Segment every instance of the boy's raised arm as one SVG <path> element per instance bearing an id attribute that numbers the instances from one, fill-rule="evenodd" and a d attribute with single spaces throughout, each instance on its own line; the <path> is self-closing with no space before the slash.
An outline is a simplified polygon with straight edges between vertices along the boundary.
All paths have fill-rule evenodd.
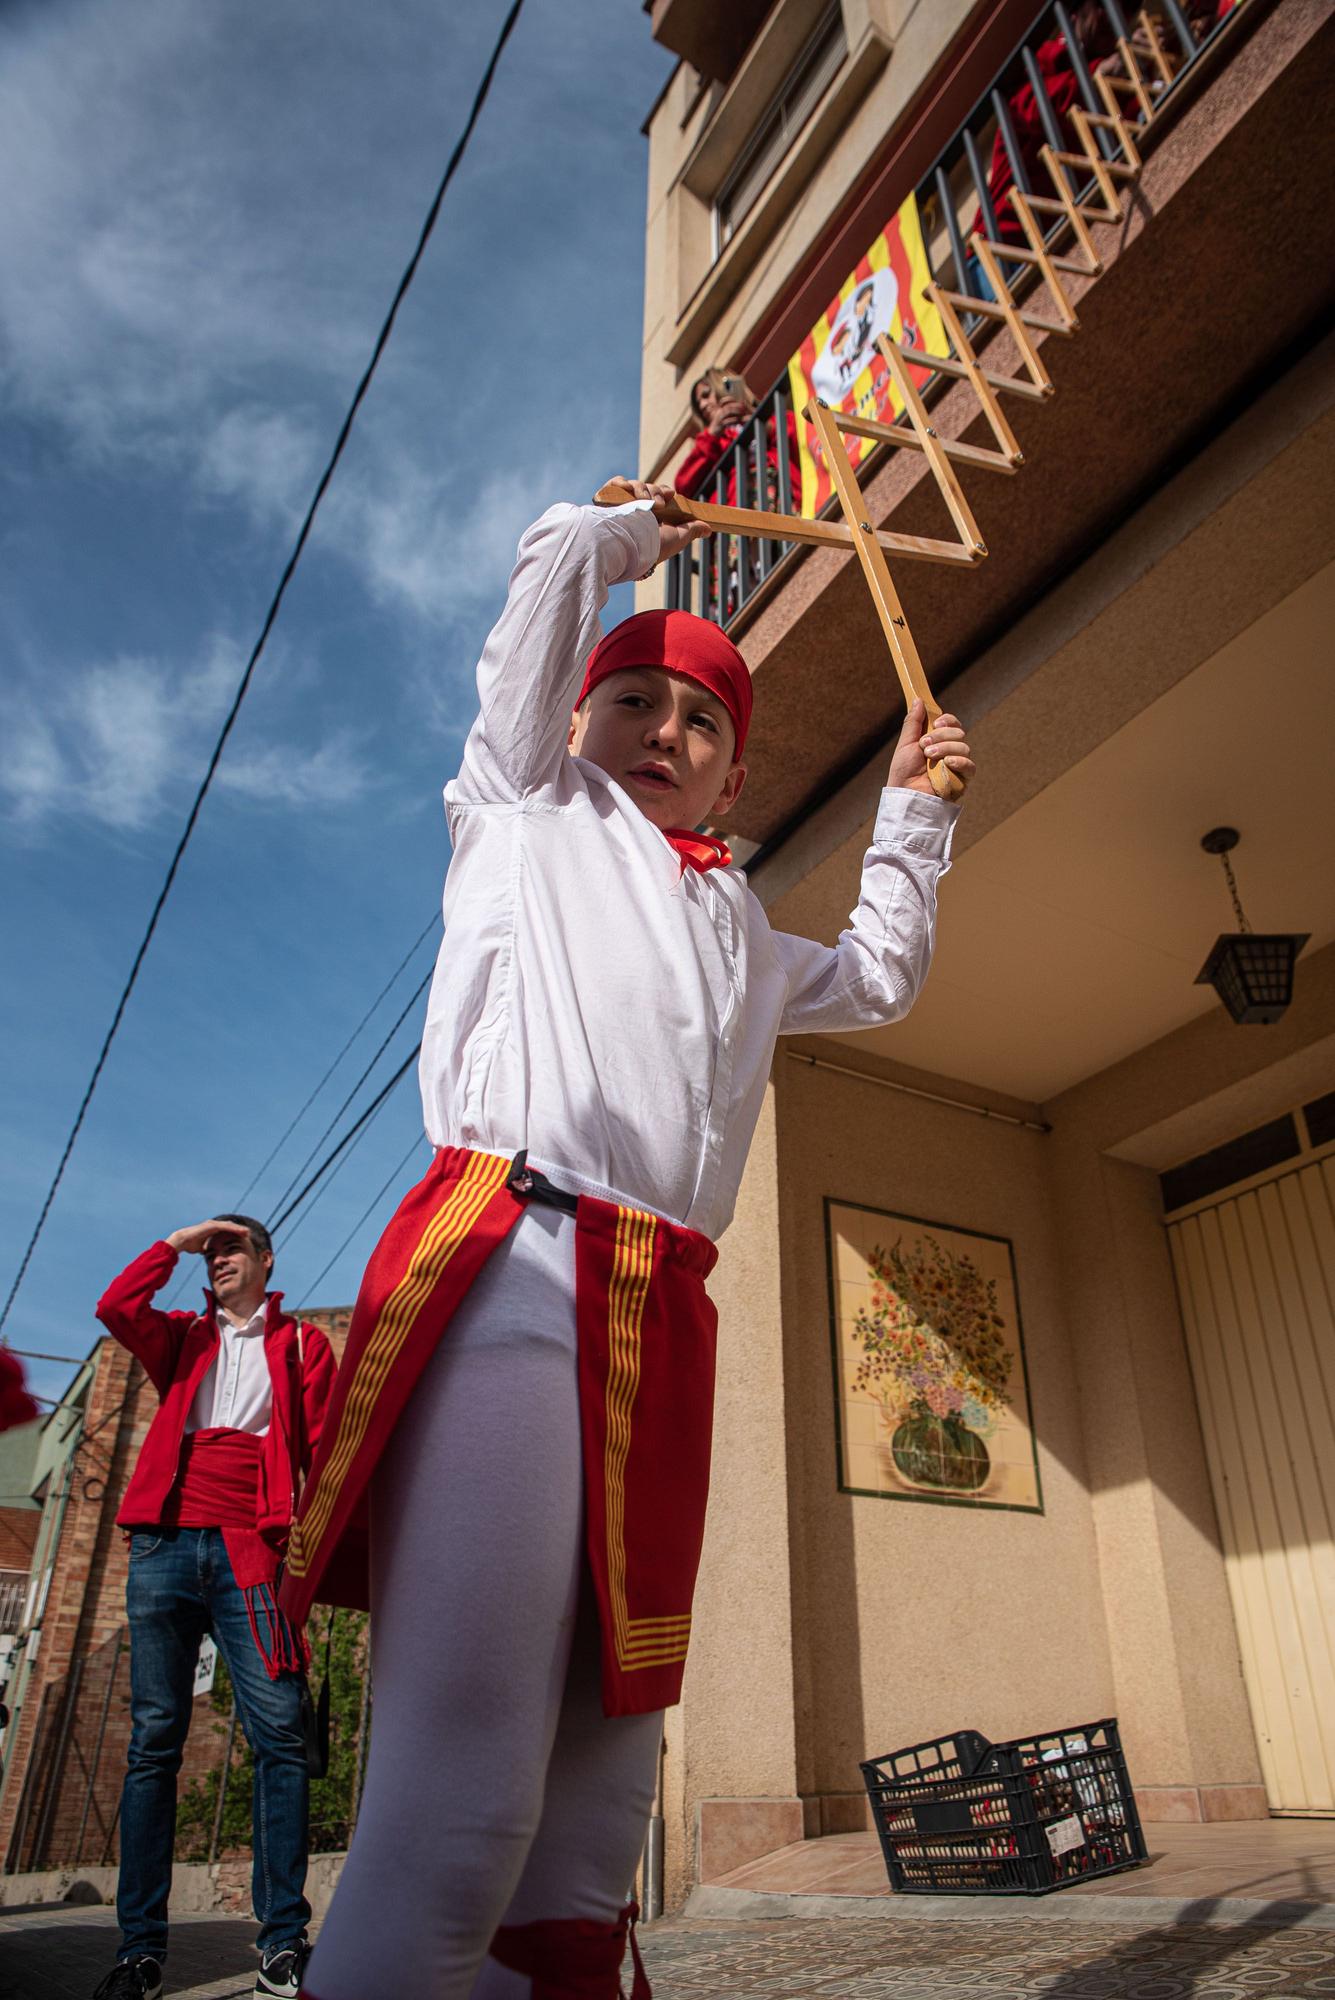
<path id="1" fill-rule="evenodd" d="M 792 934 L 774 933 L 774 944 L 788 980 L 788 995 L 779 1033 L 841 1032 L 887 1024 L 907 1015 L 926 977 L 934 948 L 937 882 L 948 867 L 951 835 L 958 808 L 907 789 L 887 789 L 882 795 L 871 846 L 864 860 L 859 899 L 849 924 L 833 947 Z"/>
<path id="2" fill-rule="evenodd" d="M 928 770 L 928 757 L 938 758 L 966 784 L 977 770 L 959 718 L 943 713 L 929 721 L 923 702 L 915 700 L 906 715 L 896 743 L 863 869 L 858 904 L 835 947 L 787 934 L 775 934 L 775 946 L 787 977 L 788 993 L 779 1032 L 836 1032 L 888 1024 L 908 1013 L 927 975 L 934 949 L 937 882 L 950 866 L 950 848 L 959 807 L 936 797 Z"/>
<path id="3" fill-rule="evenodd" d="M 571 714 L 587 656 L 601 634 L 598 617 L 612 584 L 646 575 L 660 556 L 660 529 L 648 499 L 610 508 L 557 504 L 522 536 L 504 610 L 486 641 L 477 672 L 480 712 L 467 740 L 460 774 L 448 790 L 451 801 L 493 803 L 522 799 L 550 781 L 565 753 Z"/>

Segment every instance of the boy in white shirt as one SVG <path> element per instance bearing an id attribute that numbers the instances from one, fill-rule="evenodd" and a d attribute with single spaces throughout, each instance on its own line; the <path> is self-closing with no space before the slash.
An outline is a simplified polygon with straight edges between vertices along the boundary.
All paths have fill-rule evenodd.
<path id="1" fill-rule="evenodd" d="M 482 708 L 445 801 L 454 851 L 445 892 L 446 933 L 428 1008 L 420 1075 L 434 1165 L 400 1205 L 367 1269 L 319 1455 L 292 1538 L 284 1606 L 301 1618 L 315 1596 L 373 1608 L 375 1719 L 362 1817 L 309 1973 L 308 2000 L 366 2000 L 376 1992 L 429 1992 L 439 2000 L 615 2000 L 632 1909 L 623 1906 L 651 1810 L 663 1708 L 679 1697 L 707 1493 L 716 1321 L 703 1284 L 732 1211 L 778 1033 L 872 1027 L 905 1014 L 930 964 L 936 896 L 956 812 L 931 792 L 928 754 L 967 779 L 974 767 L 956 719 L 909 714 L 897 743 L 852 924 L 834 948 L 775 933 L 722 843 L 692 830 L 725 814 L 741 792 L 752 683 L 740 653 L 717 627 L 683 612 L 638 614 L 596 645 L 606 592 L 706 531 L 677 515 L 671 488 L 639 485 L 627 506 L 553 508 L 523 538 L 506 605 L 477 670 Z M 633 1995 L 650 1993 L 636 1952 Z"/>

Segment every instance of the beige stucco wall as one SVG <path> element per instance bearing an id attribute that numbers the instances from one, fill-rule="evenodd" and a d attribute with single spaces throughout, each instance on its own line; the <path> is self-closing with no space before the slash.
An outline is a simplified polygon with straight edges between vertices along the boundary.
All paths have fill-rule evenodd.
<path id="1" fill-rule="evenodd" d="M 777 1064 L 784 1255 L 784 1304 L 790 1397 L 805 1419 L 789 1438 L 790 1506 L 798 1594 L 799 1700 L 807 1722 L 799 1768 L 803 1791 L 856 1793 L 859 1759 L 967 1726 L 995 1738 L 1101 1718 L 1114 1706 L 1078 1394 L 1064 1312 L 1048 1170 L 1048 1137 L 998 1123 L 990 1124 L 848 1077 L 810 1069 L 781 1055 Z M 1044 1505 L 1042 1514 L 901 1501 L 838 1493 L 823 1201 L 828 1196 L 1008 1238 L 1014 1245 Z"/>
<path id="2" fill-rule="evenodd" d="M 723 152 L 736 152 L 785 79 L 800 39 L 821 15 L 819 0 L 779 0 L 722 104 L 685 63 L 678 68 L 648 125 L 649 151 L 640 455 L 643 475 L 650 478 L 675 462 L 688 427 L 688 388 L 704 366 L 731 360 L 831 217 L 978 0 L 842 0 L 848 55 L 804 133 L 777 169 L 770 186 L 717 263 L 712 262 L 711 202 L 681 177 L 707 129 L 736 128 Z M 712 177 L 690 176 L 703 187 Z"/>
<path id="3" fill-rule="evenodd" d="M 1139 1765 L 1163 1787 L 1220 1788 L 1219 1817 L 1229 1789 L 1261 1783 L 1220 1545 L 1154 1169 L 1210 1147 L 1335 1086 L 1335 945 L 1300 962 L 1293 1003 L 1281 1023 L 1263 1029 L 1235 1027 L 1220 1007 L 1064 1093 L 1045 1108 L 1054 1125 L 1050 1152 L 1064 1286 L 1087 1439 L 1095 1522 L 1118 1700 Z"/>
<path id="4" fill-rule="evenodd" d="M 667 1899 L 670 1907 L 696 1877 L 699 1801 L 722 1798 L 793 1800 L 796 1793 L 792 1615 L 789 1564 L 786 1435 L 801 1420 L 790 1409 L 790 1388 L 783 1365 L 777 1194 L 778 1160 L 774 1097 L 771 1091 L 758 1127 L 732 1227 L 725 1237 L 710 1287 L 720 1319 L 711 1497 L 682 1706 L 668 1713 L 664 1775 Z M 775 1839 L 759 1832 L 748 1851 L 781 1844 L 786 1826 Z"/>
<path id="5" fill-rule="evenodd" d="M 665 1803 L 670 1907 L 695 1881 L 794 1838 L 862 1823 L 859 1759 L 967 1725 L 995 1738 L 1117 1714 L 1146 1818 L 1243 1818 L 1263 1815 L 1265 1800 L 1163 1224 L 1157 1169 L 1335 1083 L 1335 946 L 1303 963 L 1294 1004 L 1278 1028 L 1240 1031 L 1217 1009 L 1038 1108 L 992 1098 L 995 1108 L 1041 1116 L 1053 1129 L 1043 1136 L 880 1088 L 876 1076 L 980 1099 L 977 1089 L 903 1069 L 854 1044 L 792 1043 L 867 1073 L 868 1080 L 813 1070 L 781 1051 L 739 1204 L 711 1286 L 720 1310 L 720 1369 L 709 1527 L 683 1705 L 669 1716 Z M 838 1492 L 823 1204 L 826 1195 L 1003 1236 L 1013 1241 L 1045 1511 L 1039 1516 L 881 1500 Z"/>

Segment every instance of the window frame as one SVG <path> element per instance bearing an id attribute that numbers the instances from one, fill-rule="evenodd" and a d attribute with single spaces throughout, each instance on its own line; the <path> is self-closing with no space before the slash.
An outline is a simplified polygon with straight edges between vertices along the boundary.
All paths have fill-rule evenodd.
<path id="1" fill-rule="evenodd" d="M 841 0 L 832 0 L 812 30 L 739 155 L 711 201 L 711 267 L 716 264 L 751 216 L 770 181 L 817 109 L 848 56 L 849 47 Z M 724 236 L 725 211 L 727 204 L 773 136 L 777 125 L 780 143 L 769 169 L 758 182 L 740 218 L 732 223 Z M 797 123 L 788 124 L 790 103 L 819 76 L 824 64 L 827 70 Z"/>

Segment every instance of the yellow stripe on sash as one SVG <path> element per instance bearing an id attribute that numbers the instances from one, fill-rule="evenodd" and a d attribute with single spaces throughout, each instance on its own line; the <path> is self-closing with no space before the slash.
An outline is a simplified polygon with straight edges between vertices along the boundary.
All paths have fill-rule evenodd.
<path id="1" fill-rule="evenodd" d="M 606 1401 L 605 1483 L 607 1562 L 616 1656 L 623 1671 L 672 1664 L 685 1659 L 690 1631 L 690 1614 L 632 1619 L 629 1615 L 626 1585 L 625 1515 L 625 1473 L 633 1428 L 633 1408 L 639 1386 L 643 1311 L 652 1274 L 657 1218 L 641 1211 L 619 1208 L 609 1295 L 609 1355 Z"/>
<path id="2" fill-rule="evenodd" d="M 511 1169 L 509 1159 L 488 1155 L 472 1155 L 451 1193 L 423 1230 L 405 1273 L 389 1297 L 360 1356 L 339 1418 L 336 1442 L 307 1506 L 292 1530 L 286 1565 L 293 1576 L 305 1575 L 327 1529 L 345 1478 L 366 1434 L 372 1412 L 391 1369 L 415 1321 L 448 1266 Z"/>

